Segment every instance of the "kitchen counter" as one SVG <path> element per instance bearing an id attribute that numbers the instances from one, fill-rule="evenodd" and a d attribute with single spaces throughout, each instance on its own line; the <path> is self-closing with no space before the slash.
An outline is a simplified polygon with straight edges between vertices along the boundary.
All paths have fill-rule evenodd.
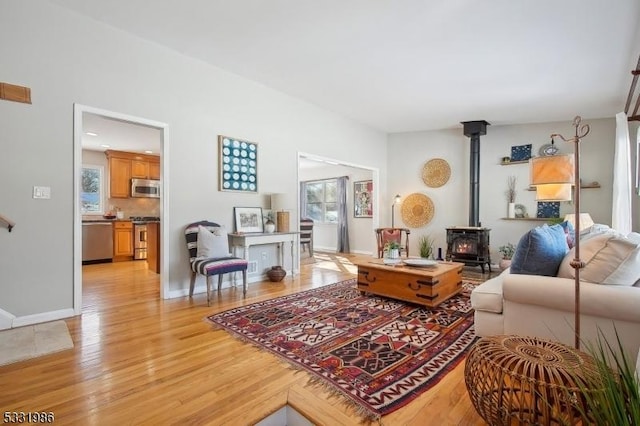
<path id="1" fill-rule="evenodd" d="M 82 219 L 82 223 L 99 222 L 111 223 L 118 222 L 128 222 L 131 220 L 127 219 L 106 219 L 99 216 L 94 217 L 96 218 L 87 217 L 83 217 Z"/>

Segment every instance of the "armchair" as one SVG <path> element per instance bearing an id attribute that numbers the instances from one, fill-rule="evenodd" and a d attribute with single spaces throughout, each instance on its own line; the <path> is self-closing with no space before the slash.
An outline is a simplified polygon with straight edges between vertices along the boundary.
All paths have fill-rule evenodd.
<path id="1" fill-rule="evenodd" d="M 190 263 L 191 275 L 189 294 L 191 298 L 194 291 L 196 276 L 200 274 L 206 277 L 207 289 L 207 302 L 210 307 L 211 282 L 214 276 L 218 275 L 218 291 L 220 291 L 224 273 L 242 272 L 243 282 L 243 297 L 246 297 L 247 283 L 247 272 L 248 264 L 247 260 L 232 256 L 229 250 L 229 245 L 227 233 L 224 228 L 216 223 L 205 221 L 188 224 L 185 230 L 185 234 Z"/>
<path id="2" fill-rule="evenodd" d="M 409 238 L 410 230 L 406 228 L 377 228 L 375 230 L 377 242 L 378 254 L 379 258 L 383 257 L 384 249 L 386 243 L 392 241 L 397 242 L 400 246 L 400 254 L 409 257 Z M 402 241 L 404 236 L 404 244 Z"/>

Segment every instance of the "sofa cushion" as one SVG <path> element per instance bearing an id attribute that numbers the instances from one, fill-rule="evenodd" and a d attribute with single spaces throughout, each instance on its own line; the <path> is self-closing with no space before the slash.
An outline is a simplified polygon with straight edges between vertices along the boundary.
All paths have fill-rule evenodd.
<path id="1" fill-rule="evenodd" d="M 483 311 L 495 313 L 502 313 L 503 306 L 502 283 L 505 275 L 509 273 L 509 269 L 507 269 L 499 275 L 486 281 L 475 288 L 473 290 L 470 297 L 472 306 L 476 311 Z"/>
<path id="2" fill-rule="evenodd" d="M 580 280 L 600 284 L 606 284 L 632 286 L 640 279 L 640 244 L 636 242 L 634 236 L 628 238 L 619 234 L 607 232 L 580 242 L 580 256 L 585 266 L 580 272 Z M 572 249 L 565 257 L 558 272 L 558 276 L 564 278 L 575 278 L 575 270 L 569 265 L 575 256 L 575 249 Z"/>
<path id="3" fill-rule="evenodd" d="M 517 246 L 510 268 L 512 274 L 524 274 L 535 275 L 556 276 L 560 265 L 569 249 L 563 227 L 558 224 L 551 226 L 545 225 L 536 227 L 522 236 Z"/>

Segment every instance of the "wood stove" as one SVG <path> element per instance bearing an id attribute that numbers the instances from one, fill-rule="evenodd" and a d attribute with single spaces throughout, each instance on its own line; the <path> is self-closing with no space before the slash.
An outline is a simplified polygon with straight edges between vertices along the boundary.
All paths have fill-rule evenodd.
<path id="1" fill-rule="evenodd" d="M 481 227 L 467 227 L 457 226 L 455 227 L 446 228 L 447 232 L 447 245 L 446 260 L 460 262 L 464 263 L 468 265 L 481 266 L 483 274 L 485 272 L 484 265 L 488 265 L 489 272 L 491 272 L 490 245 L 490 229 Z"/>
<path id="2" fill-rule="evenodd" d="M 480 168 L 480 136 L 486 134 L 486 127 L 491 124 L 483 120 L 462 122 L 464 135 L 470 138 L 470 167 L 469 210 L 469 226 L 458 226 L 447 228 L 447 246 L 446 259 L 450 261 L 456 261 L 475 266 L 481 266 L 483 274 L 485 272 L 484 265 L 488 264 L 491 273 L 490 246 L 489 235 L 490 229 L 481 227 L 479 219 L 479 190 Z"/>

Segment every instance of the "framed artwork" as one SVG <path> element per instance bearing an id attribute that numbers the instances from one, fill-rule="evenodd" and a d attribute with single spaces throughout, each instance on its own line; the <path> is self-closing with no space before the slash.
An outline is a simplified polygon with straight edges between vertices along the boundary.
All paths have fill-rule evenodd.
<path id="1" fill-rule="evenodd" d="M 367 180 L 365 181 L 360 181 L 354 182 L 354 218 L 371 218 L 373 215 L 373 180 Z"/>
<path id="2" fill-rule="evenodd" d="M 526 145 L 514 146 L 511 147 L 511 156 L 510 161 L 523 161 L 531 159 L 531 151 L 532 147 L 531 143 Z"/>
<path id="3" fill-rule="evenodd" d="M 559 218 L 560 202 L 537 202 L 537 213 L 536 217 L 541 218 Z"/>
<path id="4" fill-rule="evenodd" d="M 258 193 L 258 148 L 256 143 L 240 140 L 226 136 L 218 135 L 219 153 L 219 191 L 226 191 L 249 192 Z"/>
<path id="5" fill-rule="evenodd" d="M 237 233 L 260 233 L 264 232 L 264 227 L 263 216 L 261 207 L 234 207 L 235 228 Z"/>

